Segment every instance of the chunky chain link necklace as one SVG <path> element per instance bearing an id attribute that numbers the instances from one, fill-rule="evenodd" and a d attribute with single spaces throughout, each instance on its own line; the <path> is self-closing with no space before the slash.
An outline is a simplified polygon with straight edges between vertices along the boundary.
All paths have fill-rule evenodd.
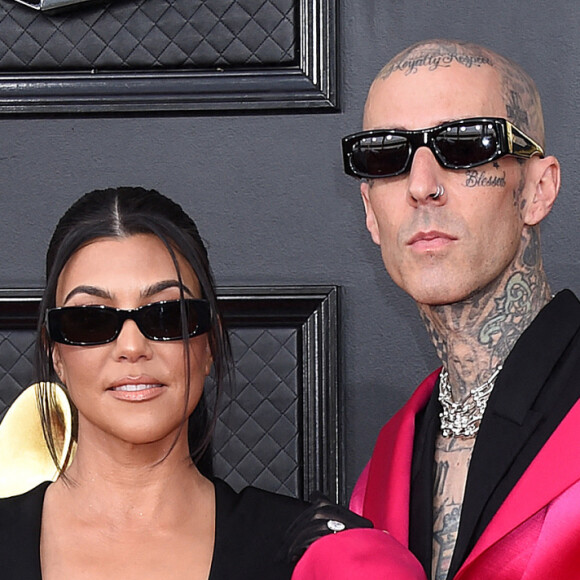
<path id="1" fill-rule="evenodd" d="M 439 393 L 439 400 L 444 410 L 440 413 L 442 437 L 458 436 L 471 437 L 477 434 L 490 395 L 498 375 L 502 368 L 500 364 L 486 382 L 472 389 L 467 399 L 460 402 L 454 402 L 451 387 L 448 381 L 448 373 L 445 368 L 440 372 Z"/>

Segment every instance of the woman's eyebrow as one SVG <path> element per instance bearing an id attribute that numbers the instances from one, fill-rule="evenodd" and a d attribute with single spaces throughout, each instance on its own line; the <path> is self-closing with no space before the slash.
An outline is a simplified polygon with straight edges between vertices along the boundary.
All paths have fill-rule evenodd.
<path id="1" fill-rule="evenodd" d="M 151 285 L 144 289 L 141 293 L 142 297 L 150 297 L 166 289 L 175 287 L 182 288 L 184 293 L 190 295 L 188 296 L 194 297 L 193 293 L 185 284 L 180 284 L 178 280 L 163 280 Z"/>
<path id="2" fill-rule="evenodd" d="M 81 285 L 76 287 L 68 293 L 63 302 L 65 304 L 73 297 L 78 294 L 86 294 L 97 297 L 105 299 L 111 299 L 111 296 L 109 292 L 101 288 L 93 286 L 87 285 Z"/>

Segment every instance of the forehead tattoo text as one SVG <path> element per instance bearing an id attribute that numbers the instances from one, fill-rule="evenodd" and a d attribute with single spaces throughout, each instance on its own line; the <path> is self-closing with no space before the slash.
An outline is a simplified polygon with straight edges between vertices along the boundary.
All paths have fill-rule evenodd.
<path id="1" fill-rule="evenodd" d="M 403 72 L 406 76 L 417 73 L 419 69 L 425 69 L 429 71 L 434 71 L 442 67 L 446 68 L 455 63 L 463 66 L 467 68 L 480 67 L 483 65 L 492 66 L 492 60 L 483 54 L 469 54 L 451 50 L 438 52 L 429 52 L 421 54 L 413 54 L 405 55 L 399 60 L 393 63 L 383 71 L 382 78 L 386 78 L 396 71 Z"/>

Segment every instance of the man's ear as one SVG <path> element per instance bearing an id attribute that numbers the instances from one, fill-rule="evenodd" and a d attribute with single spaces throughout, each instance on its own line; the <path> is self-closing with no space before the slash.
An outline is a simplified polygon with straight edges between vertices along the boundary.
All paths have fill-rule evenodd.
<path id="1" fill-rule="evenodd" d="M 371 235 L 373 241 L 378 245 L 380 245 L 380 238 L 377 220 L 370 199 L 370 189 L 371 185 L 367 181 L 363 181 L 360 186 L 362 198 L 366 214 L 366 226 Z"/>
<path id="2" fill-rule="evenodd" d="M 559 192 L 561 178 L 560 165 L 557 159 L 553 155 L 542 158 L 537 157 L 530 160 L 527 170 L 527 182 L 526 186 L 533 189 L 525 192 L 527 203 L 524 213 L 524 222 L 530 226 L 534 226 L 544 219 L 551 209 Z"/>

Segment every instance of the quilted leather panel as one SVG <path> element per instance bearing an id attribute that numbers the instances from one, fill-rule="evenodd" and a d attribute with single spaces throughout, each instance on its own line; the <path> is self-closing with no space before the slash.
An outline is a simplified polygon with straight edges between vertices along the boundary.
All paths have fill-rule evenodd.
<path id="1" fill-rule="evenodd" d="M 0 420 L 4 415 L 7 409 L 20 393 L 24 387 L 30 384 L 33 370 L 34 350 L 34 333 L 27 330 L 0 331 Z"/>
<path id="2" fill-rule="evenodd" d="M 236 490 L 250 484 L 289 495 L 299 495 L 301 476 L 300 468 L 299 385 L 297 331 L 293 328 L 238 328 L 232 330 L 231 337 L 235 363 L 236 383 L 232 392 L 224 394 L 221 413 L 216 428 L 214 448 L 215 474 L 227 480 Z M 0 418 L 4 415 L 9 405 L 31 381 L 33 366 L 33 331 L 0 331 Z"/>
<path id="3" fill-rule="evenodd" d="M 102 71 L 234 67 L 292 64 L 296 59 L 295 29 L 298 16 L 295 0 L 125 0 L 77 6 L 57 13 L 39 12 L 16 3 L 5 0 L 0 5 L 0 72 L 98 70 Z"/>
<path id="4" fill-rule="evenodd" d="M 300 476 L 299 459 L 300 428 L 298 418 L 299 391 L 296 330 L 292 328 L 269 329 L 257 328 L 243 328 L 235 330 L 232 340 L 236 370 L 236 383 L 234 392 L 225 394 L 225 407 L 219 418 L 214 439 L 214 466 L 216 474 L 221 476 L 237 490 L 249 484 L 290 495 L 299 495 Z"/>

